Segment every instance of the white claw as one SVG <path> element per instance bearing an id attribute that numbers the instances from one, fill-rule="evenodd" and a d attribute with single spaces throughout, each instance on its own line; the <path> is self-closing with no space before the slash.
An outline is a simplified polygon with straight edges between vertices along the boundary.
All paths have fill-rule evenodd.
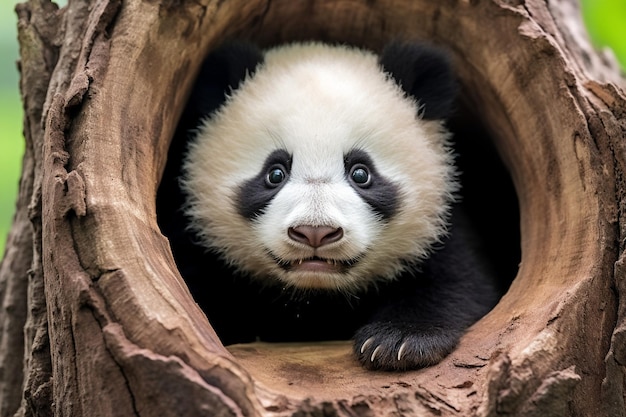
<path id="1" fill-rule="evenodd" d="M 408 342 L 403 342 L 399 349 L 397 357 L 397 360 L 400 361 L 403 353 L 406 347 L 407 343 Z"/>
<path id="2" fill-rule="evenodd" d="M 360 351 L 361 354 L 364 353 L 364 352 L 368 345 L 372 343 L 373 339 L 373 337 L 369 338 L 362 344 Z"/>
<path id="3" fill-rule="evenodd" d="M 380 345 L 376 347 L 371 356 L 370 361 L 373 362 L 375 358 L 375 357 L 380 349 L 381 349 L 381 347 Z"/>

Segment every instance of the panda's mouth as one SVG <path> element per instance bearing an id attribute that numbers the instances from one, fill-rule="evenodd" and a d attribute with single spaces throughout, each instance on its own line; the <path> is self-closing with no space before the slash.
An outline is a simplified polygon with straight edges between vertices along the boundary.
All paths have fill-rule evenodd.
<path id="1" fill-rule="evenodd" d="M 341 260 L 314 256 L 312 257 L 295 259 L 293 260 L 287 260 L 275 258 L 278 265 L 283 269 L 289 272 L 315 272 L 338 273 L 342 273 L 355 265 L 358 261 L 357 259 Z"/>

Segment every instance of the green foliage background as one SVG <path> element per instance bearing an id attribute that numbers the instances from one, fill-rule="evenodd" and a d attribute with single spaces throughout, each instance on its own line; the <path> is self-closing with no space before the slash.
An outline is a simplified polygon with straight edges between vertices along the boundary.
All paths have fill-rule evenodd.
<path id="1" fill-rule="evenodd" d="M 24 150 L 24 142 L 22 134 L 22 111 L 18 85 L 19 81 L 17 67 L 18 53 L 17 30 L 17 19 L 14 9 L 16 2 L 12 0 L 0 0 L 0 70 L 0 256 L 3 256 L 6 236 L 11 224 L 14 212 L 20 174 L 21 160 Z M 624 68 L 626 68 L 626 0 L 581 0 L 583 14 L 592 38 L 598 47 L 611 47 Z"/>
<path id="2" fill-rule="evenodd" d="M 17 17 L 14 11 L 16 2 L 12 0 L 0 0 L 0 155 L 0 257 L 3 256 L 6 237 L 12 221 L 17 193 L 21 166 L 21 161 L 24 150 L 24 142 L 22 132 L 22 111 L 18 85 L 19 79 L 17 67 L 18 50 L 17 33 Z"/>

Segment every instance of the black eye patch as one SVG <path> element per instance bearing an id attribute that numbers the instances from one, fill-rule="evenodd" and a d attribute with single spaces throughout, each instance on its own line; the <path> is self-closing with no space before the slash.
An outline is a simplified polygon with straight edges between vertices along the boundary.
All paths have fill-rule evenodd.
<path id="1" fill-rule="evenodd" d="M 292 159 L 291 155 L 286 151 L 281 149 L 273 152 L 268 156 L 262 168 L 256 176 L 248 180 L 241 185 L 238 194 L 238 210 L 240 215 L 248 219 L 252 219 L 261 214 L 265 208 L 288 180 L 291 169 Z"/>
<path id="2" fill-rule="evenodd" d="M 381 215 L 383 219 L 389 219 L 396 213 L 398 206 L 398 190 L 397 186 L 383 176 L 377 171 L 372 159 L 365 150 L 357 149 L 353 149 L 344 156 L 344 166 L 346 178 L 348 182 L 357 192 L 364 201 L 377 213 Z"/>

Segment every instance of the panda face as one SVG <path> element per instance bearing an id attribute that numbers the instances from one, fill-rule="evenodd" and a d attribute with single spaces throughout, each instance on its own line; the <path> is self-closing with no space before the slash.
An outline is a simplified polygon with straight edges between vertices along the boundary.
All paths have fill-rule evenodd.
<path id="1" fill-rule="evenodd" d="M 419 116 L 421 103 L 406 94 L 390 76 L 383 71 L 375 55 L 361 50 L 313 43 L 284 46 L 268 51 L 264 62 L 198 130 L 185 162 L 183 183 L 189 202 L 186 211 L 192 220 L 192 226 L 207 247 L 217 251 L 228 263 L 257 278 L 303 289 L 320 288 L 351 292 L 366 288 L 381 280 L 393 279 L 408 266 L 425 258 L 433 245 L 445 234 L 445 225 L 450 203 L 457 186 L 446 132 L 440 120 L 425 120 Z"/>

